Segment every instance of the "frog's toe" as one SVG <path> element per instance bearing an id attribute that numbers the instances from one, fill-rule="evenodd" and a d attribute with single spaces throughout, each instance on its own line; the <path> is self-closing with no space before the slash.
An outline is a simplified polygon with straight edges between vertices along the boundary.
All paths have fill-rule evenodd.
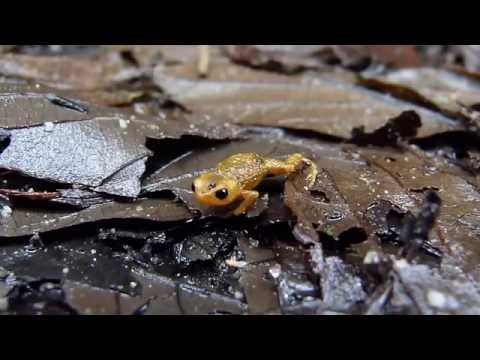
<path id="1" fill-rule="evenodd" d="M 310 188 L 314 186 L 318 174 L 318 170 L 316 165 L 311 162 L 309 166 L 309 171 L 307 175 L 306 179 L 308 183 L 308 187 Z"/>
<path id="2" fill-rule="evenodd" d="M 306 178 L 308 187 L 311 188 L 315 184 L 317 176 L 318 176 L 318 170 L 317 166 L 314 162 L 309 159 L 303 157 L 302 162 L 302 163 L 306 165 L 308 168 Z"/>

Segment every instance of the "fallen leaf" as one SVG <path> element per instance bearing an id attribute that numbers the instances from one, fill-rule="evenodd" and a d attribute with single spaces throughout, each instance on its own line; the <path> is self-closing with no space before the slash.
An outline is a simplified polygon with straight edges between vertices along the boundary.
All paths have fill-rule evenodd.
<path id="1" fill-rule="evenodd" d="M 297 76 L 288 76 L 250 69 L 223 62 L 212 63 L 208 79 L 198 79 L 195 74 L 195 67 L 192 63 L 175 66 L 160 65 L 155 69 L 154 76 L 155 83 L 166 91 L 172 99 L 192 111 L 216 116 L 237 124 L 278 127 L 300 130 L 310 130 L 318 133 L 343 139 L 350 139 L 353 128 L 364 127 L 366 132 L 372 132 L 384 126 L 388 120 L 397 117 L 404 111 L 413 110 L 419 114 L 422 120 L 422 125 L 418 132 L 419 138 L 451 130 L 460 129 L 461 125 L 457 122 L 412 104 L 396 100 L 362 88 L 343 80 L 331 74 L 318 75 L 312 74 Z"/>

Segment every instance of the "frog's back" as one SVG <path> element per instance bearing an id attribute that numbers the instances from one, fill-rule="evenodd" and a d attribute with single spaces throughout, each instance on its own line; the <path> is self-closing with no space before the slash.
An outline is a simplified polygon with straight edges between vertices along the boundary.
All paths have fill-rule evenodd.
<path id="1" fill-rule="evenodd" d="M 223 161 L 218 165 L 217 170 L 219 173 L 227 177 L 237 179 L 244 189 L 252 189 L 258 185 L 267 174 L 264 158 L 257 154 L 253 153 L 243 153 L 239 154 L 233 155 Z"/>

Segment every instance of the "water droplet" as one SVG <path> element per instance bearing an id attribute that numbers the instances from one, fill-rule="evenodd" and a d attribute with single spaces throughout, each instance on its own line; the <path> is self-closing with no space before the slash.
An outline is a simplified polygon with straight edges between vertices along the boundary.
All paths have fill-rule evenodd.
<path id="1" fill-rule="evenodd" d="M 380 258 L 379 254 L 375 251 L 369 251 L 365 257 L 364 260 L 364 264 L 368 265 L 373 264 L 377 264 L 380 262 Z"/>
<path id="2" fill-rule="evenodd" d="M 54 126 L 55 126 L 53 122 L 45 122 L 44 125 L 45 131 L 50 132 L 52 132 L 54 130 Z"/>
<path id="3" fill-rule="evenodd" d="M 119 125 L 121 129 L 126 129 L 128 128 L 129 120 L 121 119 L 117 120 L 119 121 Z"/>
<path id="4" fill-rule="evenodd" d="M 437 308 L 441 308 L 445 307 L 447 301 L 445 295 L 438 291 L 434 290 L 430 290 L 427 295 L 427 298 L 430 305 Z"/>
<path id="5" fill-rule="evenodd" d="M 9 217 L 12 213 L 13 212 L 11 208 L 7 205 L 2 205 L 0 209 L 0 216 L 1 218 L 5 218 Z"/>
<path id="6" fill-rule="evenodd" d="M 277 264 L 269 269 L 269 273 L 273 279 L 275 279 L 279 278 L 280 275 L 282 270 L 280 265 L 278 264 Z"/>

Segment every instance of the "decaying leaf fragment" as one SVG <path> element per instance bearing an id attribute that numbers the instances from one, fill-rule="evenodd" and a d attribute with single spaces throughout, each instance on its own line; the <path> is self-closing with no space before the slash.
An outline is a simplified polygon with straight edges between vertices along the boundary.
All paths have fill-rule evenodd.
<path id="1" fill-rule="evenodd" d="M 422 315 L 433 315 L 478 314 L 480 310 L 480 300 L 477 287 L 466 278 L 460 277 L 453 281 L 449 277 L 435 269 L 423 264 L 412 264 L 404 260 L 392 259 L 384 261 L 382 269 L 385 281 L 366 302 L 365 315 L 382 315 L 386 314 L 401 315 L 409 314 Z"/>
<path id="2" fill-rule="evenodd" d="M 294 230 L 294 234 L 299 241 L 305 244 L 319 242 L 319 237 L 318 233 L 322 232 L 336 239 L 346 242 L 363 242 L 366 238 L 366 233 L 352 213 L 348 205 L 339 193 L 333 180 L 327 169 L 321 169 L 318 176 L 315 184 L 312 188 L 308 188 L 306 178 L 307 172 L 305 170 L 291 177 L 285 184 L 285 203 L 290 208 L 297 218 L 297 223 Z"/>
<path id="3" fill-rule="evenodd" d="M 366 146 L 370 145 L 381 146 L 390 146 L 394 147 L 399 145 L 399 142 L 403 141 L 403 142 L 416 137 L 418 130 L 422 125 L 420 117 L 413 111 L 402 112 L 398 117 L 388 120 L 387 124 L 372 133 L 365 133 L 364 128 L 354 128 L 352 132 L 352 138 L 350 142 L 360 146 Z"/>
<path id="4" fill-rule="evenodd" d="M 417 251 L 425 245 L 429 238 L 430 231 L 431 231 L 439 214 L 441 205 L 441 198 L 434 192 L 429 191 L 425 197 L 425 202 L 417 217 L 410 217 L 405 220 L 400 232 L 400 241 L 406 244 L 402 254 L 409 260 L 415 256 Z"/>
<path id="5" fill-rule="evenodd" d="M 364 302 L 367 298 L 362 281 L 354 266 L 347 264 L 337 256 L 327 257 L 322 249 L 321 245 L 317 244 L 313 248 L 309 250 L 310 261 L 312 266 L 312 271 L 319 276 L 319 281 L 321 289 L 321 296 L 322 302 L 317 311 L 325 312 L 325 311 L 345 313 L 354 312 L 356 307 Z"/>

